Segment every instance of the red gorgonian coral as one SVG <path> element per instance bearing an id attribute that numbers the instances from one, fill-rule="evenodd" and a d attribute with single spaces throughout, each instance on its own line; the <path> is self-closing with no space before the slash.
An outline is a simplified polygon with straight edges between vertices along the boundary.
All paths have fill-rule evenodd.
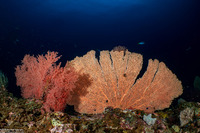
<path id="1" fill-rule="evenodd" d="M 25 98 L 33 98 L 42 100 L 44 104 L 43 103 L 43 107 L 47 112 L 54 111 L 63 111 L 68 101 L 71 98 L 70 93 L 75 87 L 75 85 L 74 85 L 78 78 L 78 74 L 76 73 L 72 67 L 67 64 L 66 65 L 65 67 L 60 67 L 60 64 L 56 66 L 56 62 L 60 57 L 61 56 L 57 56 L 58 52 L 49 52 L 49 50 L 45 56 L 41 55 L 39 55 L 36 57 L 28 55 L 25 55 L 23 60 L 22 61 L 22 65 L 18 65 L 16 68 L 16 72 L 15 73 L 17 81 L 17 85 L 21 87 L 22 95 Z"/>

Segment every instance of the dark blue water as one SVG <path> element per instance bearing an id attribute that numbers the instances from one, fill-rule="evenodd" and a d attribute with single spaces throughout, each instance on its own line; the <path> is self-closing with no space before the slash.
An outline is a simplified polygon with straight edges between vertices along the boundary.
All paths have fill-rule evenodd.
<path id="1" fill-rule="evenodd" d="M 200 58 L 199 54 L 200 36 L 200 0 L 100 0 L 15 0 L 0 0 L 0 69 L 9 77 L 9 85 L 8 90 L 18 97 L 20 89 L 15 86 L 14 68 L 20 64 L 25 54 L 45 54 L 48 50 L 57 51 L 62 55 L 61 61 L 65 64 L 66 61 L 72 59 L 76 56 L 81 56 L 91 49 L 98 51 L 103 50 L 111 50 L 114 46 L 121 45 L 126 46 L 130 51 L 143 54 L 145 63 L 150 58 L 155 58 L 166 63 L 169 68 L 173 71 L 182 82 L 186 93 L 190 92 L 190 96 L 185 96 L 197 99 L 193 89 L 193 83 L 195 76 L 200 75 Z M 144 41 L 143 46 L 137 43 Z"/>

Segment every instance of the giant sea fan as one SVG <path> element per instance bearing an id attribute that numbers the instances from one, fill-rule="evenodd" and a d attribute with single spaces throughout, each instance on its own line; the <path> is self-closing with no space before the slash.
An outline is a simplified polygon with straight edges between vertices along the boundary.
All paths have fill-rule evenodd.
<path id="1" fill-rule="evenodd" d="M 148 66 L 146 71 L 142 77 L 138 79 L 137 78 L 142 68 L 143 60 L 142 54 L 132 53 L 127 50 L 123 51 L 101 51 L 99 61 L 95 56 L 95 51 L 92 50 L 82 57 L 77 57 L 71 61 L 72 66 L 78 71 L 82 74 L 86 74 L 89 75 L 91 82 L 90 86 L 87 87 L 85 91 L 86 93 L 78 98 L 77 97 L 73 97 L 70 104 L 74 105 L 76 111 L 83 113 L 102 113 L 105 107 L 111 106 L 115 108 L 119 108 L 123 109 L 130 108 L 143 110 L 147 112 L 152 112 L 156 110 L 161 110 L 170 106 L 172 100 L 182 94 L 182 87 L 181 83 L 173 73 L 168 69 L 164 63 L 157 60 L 150 59 Z M 79 100 L 77 103 L 77 98 Z"/>

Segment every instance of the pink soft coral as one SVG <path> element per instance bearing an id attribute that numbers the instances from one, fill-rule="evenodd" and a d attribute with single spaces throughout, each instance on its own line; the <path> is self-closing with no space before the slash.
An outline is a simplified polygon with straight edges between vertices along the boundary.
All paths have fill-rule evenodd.
<path id="1" fill-rule="evenodd" d="M 59 63 L 58 67 L 55 63 L 60 57 L 61 56 L 57 56 L 58 52 L 49 52 L 49 50 L 45 56 L 41 55 L 40 54 L 37 58 L 33 56 L 27 55 L 26 54 L 24 58 L 22 61 L 22 65 L 17 66 L 16 68 L 16 72 L 15 73 L 17 81 L 17 85 L 21 87 L 22 92 L 22 96 L 25 98 L 32 98 L 39 99 L 44 101 L 44 105 L 43 106 L 48 113 L 52 110 L 57 111 L 63 111 L 68 100 L 70 100 L 70 93 L 75 86 L 74 84 L 77 80 L 78 79 L 78 75 L 74 70 L 73 68 L 66 64 L 64 68 L 59 66 L 61 65 Z"/>
<path id="2" fill-rule="evenodd" d="M 71 90 L 75 88 L 75 85 L 74 85 L 77 80 L 78 76 L 73 70 L 73 68 L 67 66 L 69 65 L 67 63 L 66 66 L 64 68 L 60 68 L 60 65 L 56 67 L 54 72 L 49 76 L 48 81 L 49 82 L 51 83 L 51 87 L 48 92 L 44 106 L 45 110 L 49 112 L 50 110 L 59 111 L 63 111 L 65 108 L 66 103 L 71 99 L 71 97 L 70 92 L 74 90 Z"/>

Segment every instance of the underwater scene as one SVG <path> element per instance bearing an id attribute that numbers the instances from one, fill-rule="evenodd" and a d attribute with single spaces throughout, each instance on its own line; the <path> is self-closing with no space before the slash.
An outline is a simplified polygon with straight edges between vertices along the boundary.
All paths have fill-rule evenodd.
<path id="1" fill-rule="evenodd" d="M 0 0 L 0 133 L 200 133 L 200 54 L 200 0 Z"/>

